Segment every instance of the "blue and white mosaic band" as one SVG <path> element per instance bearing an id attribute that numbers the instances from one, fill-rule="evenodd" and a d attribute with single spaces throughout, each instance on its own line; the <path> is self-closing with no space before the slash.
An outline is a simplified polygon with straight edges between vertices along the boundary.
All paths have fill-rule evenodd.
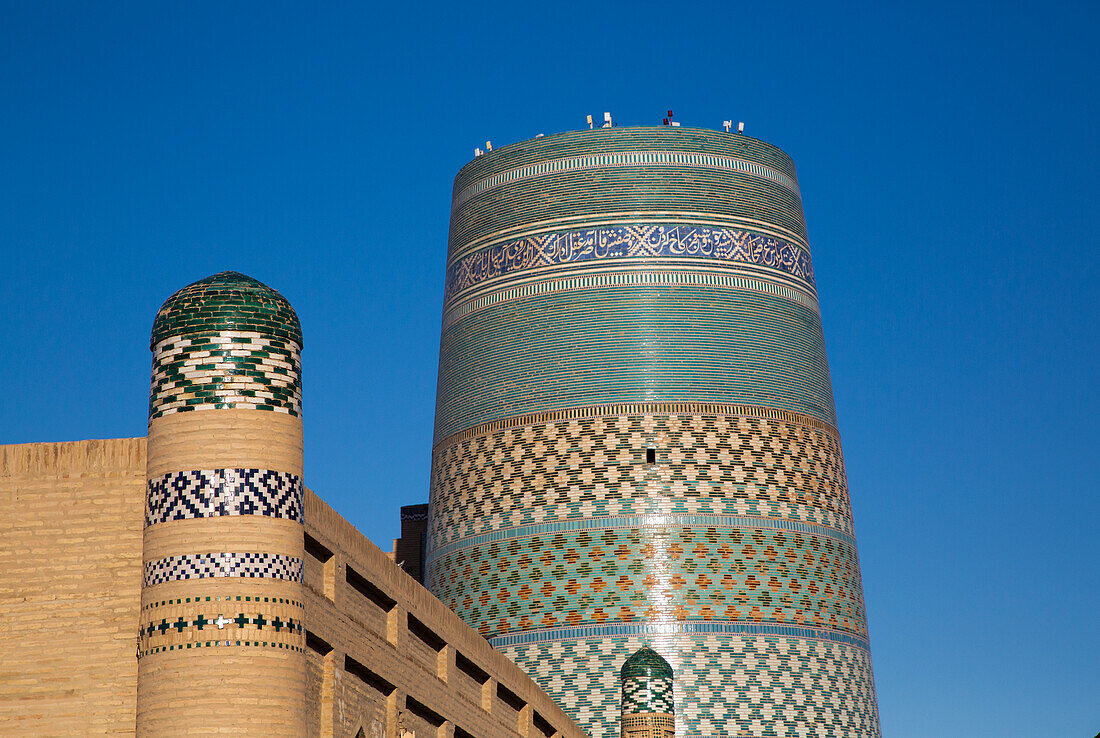
<path id="1" fill-rule="evenodd" d="M 300 476 L 266 469 L 237 468 L 229 469 L 194 470 L 170 473 L 147 482 L 146 526 L 176 520 L 225 516 L 256 515 L 303 522 L 303 485 Z"/>
<path id="2" fill-rule="evenodd" d="M 445 306 L 459 293 L 485 280 L 532 268 L 597 260 L 648 257 L 698 258 L 758 265 L 778 270 L 798 278 L 813 288 L 814 280 L 812 259 L 808 249 L 772 236 L 726 228 L 669 224 L 641 224 L 637 225 L 604 227 L 543 234 L 497 244 L 468 255 L 451 264 L 446 273 L 444 299 Z"/>
<path id="3" fill-rule="evenodd" d="M 297 416 L 301 414 L 301 370 L 300 347 L 294 342 L 248 331 L 221 331 L 216 334 L 201 336 L 170 336 L 153 346 L 153 369 L 150 399 L 150 419 L 186 410 L 230 408 L 265 409 Z"/>
<path id="4" fill-rule="evenodd" d="M 144 566 L 144 586 L 150 586 L 177 580 L 223 577 L 254 578 L 268 578 L 302 582 L 303 563 L 301 558 L 275 554 L 259 553 L 208 553 L 194 555 L 174 556 L 146 562 Z"/>

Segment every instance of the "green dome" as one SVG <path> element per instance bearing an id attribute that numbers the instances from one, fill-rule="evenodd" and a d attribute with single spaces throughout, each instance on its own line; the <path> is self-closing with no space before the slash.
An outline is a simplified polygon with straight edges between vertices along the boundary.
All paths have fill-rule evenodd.
<path id="1" fill-rule="evenodd" d="M 670 665 L 660 654 L 648 647 L 642 647 L 627 659 L 622 666 L 620 673 L 621 680 L 631 678 L 646 677 L 644 678 L 662 677 L 673 678 L 673 671 Z"/>
<path id="2" fill-rule="evenodd" d="M 168 298 L 160 308 L 153 324 L 150 348 L 168 337 L 198 335 L 228 331 L 254 331 L 265 335 L 295 342 L 301 348 L 302 334 L 298 317 L 288 301 L 276 291 L 251 277 L 232 271 L 226 271 L 200 280 L 181 289 Z"/>

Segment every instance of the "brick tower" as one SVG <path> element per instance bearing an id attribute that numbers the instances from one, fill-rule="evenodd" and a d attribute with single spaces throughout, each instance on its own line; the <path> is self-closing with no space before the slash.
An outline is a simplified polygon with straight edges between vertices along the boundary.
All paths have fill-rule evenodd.
<path id="1" fill-rule="evenodd" d="M 156 316 L 151 339 L 153 362 L 149 412 L 146 519 L 143 540 L 143 582 L 139 640 L 137 732 L 138 736 L 219 735 L 250 736 L 301 736 L 305 734 L 305 676 L 302 589 L 303 526 L 302 441 L 300 366 L 301 330 L 295 311 L 280 294 L 248 276 L 227 271 L 189 285 L 168 298 Z"/>
<path id="2" fill-rule="evenodd" d="M 740 134 L 683 127 L 622 127 L 563 133 L 502 147 L 463 166 L 455 181 L 446 271 L 427 552 L 427 587 L 527 671 L 595 738 L 610 738 L 620 733 L 618 667 L 642 645 L 652 645 L 674 668 L 677 736 L 782 735 L 878 736 L 879 727 L 855 539 L 801 196 L 792 160 L 778 148 Z"/>

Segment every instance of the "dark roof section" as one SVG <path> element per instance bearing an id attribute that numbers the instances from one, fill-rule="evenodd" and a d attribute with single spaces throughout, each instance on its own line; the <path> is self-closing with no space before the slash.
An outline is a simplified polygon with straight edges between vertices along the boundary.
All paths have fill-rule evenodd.
<path id="1" fill-rule="evenodd" d="M 624 663 L 620 672 L 620 679 L 643 677 L 649 678 L 656 677 L 673 678 L 673 671 L 669 663 L 659 654 L 651 648 L 644 646 L 628 658 Z"/>
<path id="2" fill-rule="evenodd" d="M 167 299 L 158 312 L 152 328 L 150 348 L 166 338 L 180 335 L 191 336 L 227 331 L 252 331 L 294 342 L 302 347 L 302 333 L 298 317 L 288 301 L 276 291 L 255 279 L 233 271 L 226 271 L 200 280 L 181 289 Z"/>

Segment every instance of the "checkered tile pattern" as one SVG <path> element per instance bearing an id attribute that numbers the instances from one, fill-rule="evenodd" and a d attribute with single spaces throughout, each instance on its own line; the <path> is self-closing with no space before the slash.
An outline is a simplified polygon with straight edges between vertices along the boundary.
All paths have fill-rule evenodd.
<path id="1" fill-rule="evenodd" d="M 296 475 L 264 469 L 226 469 L 198 470 L 174 472 L 148 482 L 145 526 L 174 520 L 223 516 L 252 515 L 290 519 L 301 523 L 303 519 L 303 487 L 301 478 Z"/>
<path id="2" fill-rule="evenodd" d="M 254 332 L 238 331 L 221 331 L 215 334 L 200 336 L 172 336 L 155 345 L 150 398 L 150 419 L 182 411 L 221 408 L 265 409 L 297 416 L 301 414 L 301 370 L 300 347 L 296 343 Z"/>
<path id="3" fill-rule="evenodd" d="M 216 577 L 271 578 L 302 582 L 302 559 L 283 555 L 260 553 L 209 553 L 195 555 L 175 556 L 147 562 L 144 567 L 144 585 L 148 587 L 170 581 Z"/>
<path id="4" fill-rule="evenodd" d="M 803 424 L 756 417 L 702 414 L 698 415 L 630 415 L 593 417 L 501 429 L 436 448 L 433 460 L 430 551 L 469 536 L 526 525 L 566 519 L 663 512 L 774 517 L 827 526 L 850 535 L 854 533 L 847 482 L 840 445 L 837 435 Z M 658 464 L 645 465 L 646 447 L 656 446 Z"/>
<path id="5" fill-rule="evenodd" d="M 649 678 L 629 678 L 624 680 L 622 686 L 622 711 L 623 715 L 637 713 L 663 713 L 674 714 L 673 681 L 666 677 L 651 677 Z"/>
<path id="6" fill-rule="evenodd" d="M 752 636 L 675 635 L 646 641 L 669 661 L 675 672 L 675 722 L 679 738 L 780 737 L 876 738 L 881 735 L 869 652 L 861 648 L 812 639 Z M 618 668 L 628 656 L 644 644 L 641 638 L 604 637 L 520 645 L 498 648 L 547 690 L 573 719 L 588 730 L 591 738 L 618 738 L 620 725 L 620 690 Z"/>

